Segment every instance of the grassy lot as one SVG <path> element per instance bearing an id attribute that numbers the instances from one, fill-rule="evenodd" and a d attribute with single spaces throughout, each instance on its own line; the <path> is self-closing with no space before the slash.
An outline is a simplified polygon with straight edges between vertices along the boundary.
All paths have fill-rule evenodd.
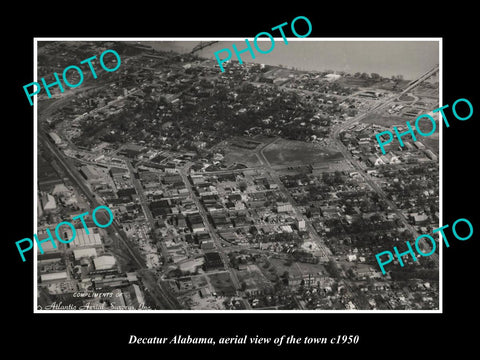
<path id="1" fill-rule="evenodd" d="M 254 280 L 253 281 L 259 288 L 263 288 L 271 286 L 271 282 L 267 278 L 263 276 L 261 271 L 257 270 L 253 271 L 239 271 L 238 274 L 238 278 L 240 282 L 245 281 L 249 279 Z"/>
<path id="2" fill-rule="evenodd" d="M 361 120 L 366 123 L 378 124 L 384 126 L 388 128 L 393 132 L 393 126 L 405 125 L 407 119 L 415 130 L 416 135 L 415 122 L 416 118 L 409 118 L 407 117 L 403 118 L 398 116 L 394 116 L 387 114 L 382 114 L 375 113 L 368 115 L 365 119 Z M 436 128 L 435 132 L 431 135 L 427 137 L 417 136 L 417 140 L 432 148 L 438 155 L 439 147 L 439 127 L 438 120 L 436 120 Z M 419 122 L 419 126 L 420 130 L 424 133 L 429 133 L 432 129 L 432 124 L 428 119 L 424 119 Z M 398 147 L 399 144 L 395 137 L 393 144 Z"/>
<path id="3" fill-rule="evenodd" d="M 417 96 L 431 98 L 438 99 L 438 88 L 428 88 L 421 86 L 414 88 L 412 92 L 412 93 Z"/>
<path id="4" fill-rule="evenodd" d="M 280 276 L 286 271 L 288 271 L 291 277 L 292 276 L 302 275 L 301 274 L 298 267 L 293 262 L 291 266 L 286 265 L 286 264 L 285 260 L 281 259 L 270 258 L 269 261 L 271 265 L 276 271 Z"/>
<path id="5" fill-rule="evenodd" d="M 297 263 L 298 267 L 296 266 L 298 268 L 302 271 L 302 273 L 306 274 L 311 273 L 309 274 L 314 274 L 323 273 L 321 274 L 327 273 L 323 265 L 319 264 L 301 263 Z"/>
<path id="6" fill-rule="evenodd" d="M 315 146 L 314 144 L 297 141 L 280 140 L 266 147 L 264 153 L 272 166 L 279 165 L 294 165 L 326 163 L 333 161 L 336 161 L 342 158 L 341 153 L 331 151 L 325 148 Z"/>
<path id="7" fill-rule="evenodd" d="M 438 120 L 438 116 L 435 115 L 434 118 L 436 118 L 436 128 L 435 132 L 431 135 L 427 137 L 417 136 L 417 139 L 432 149 L 435 153 L 439 154 L 439 133 L 441 124 L 439 124 Z M 426 118 L 419 121 L 418 125 L 420 129 L 423 133 L 427 133 L 431 132 L 433 126 L 430 120 Z M 410 122 L 414 127 L 415 119 Z"/>
<path id="8" fill-rule="evenodd" d="M 364 79 L 352 77 L 343 77 L 336 81 L 343 86 L 350 87 L 368 87 L 372 82 L 368 79 Z"/>
<path id="9" fill-rule="evenodd" d="M 399 100 L 404 101 L 411 101 L 415 100 L 415 98 L 406 94 L 404 94 L 400 96 Z"/>
<path id="10" fill-rule="evenodd" d="M 401 117 L 388 114 L 372 113 L 371 113 L 361 121 L 365 123 L 381 125 L 387 127 L 391 127 L 399 125 L 405 125 L 407 119 Z"/>
<path id="11" fill-rule="evenodd" d="M 212 285 L 215 289 L 216 293 L 220 295 L 230 296 L 234 294 L 235 292 L 235 288 L 232 282 L 231 283 L 230 274 L 228 273 L 219 273 L 215 274 L 211 274 L 209 275 L 208 276 Z"/>
<path id="12" fill-rule="evenodd" d="M 239 164 L 243 164 L 248 167 L 255 166 L 259 165 L 258 159 L 253 151 L 247 149 L 243 149 L 235 147 L 231 147 L 225 154 L 224 161 L 227 166 L 229 166 L 235 163 Z"/>
<path id="13" fill-rule="evenodd" d="M 191 278 L 192 280 L 192 282 L 195 288 L 200 288 L 206 286 L 208 283 L 204 276 L 195 276 Z"/>
<path id="14" fill-rule="evenodd" d="M 437 128 L 437 132 L 428 137 L 419 137 L 419 141 L 420 141 L 431 148 L 436 154 L 439 154 L 439 135 L 438 130 Z"/>

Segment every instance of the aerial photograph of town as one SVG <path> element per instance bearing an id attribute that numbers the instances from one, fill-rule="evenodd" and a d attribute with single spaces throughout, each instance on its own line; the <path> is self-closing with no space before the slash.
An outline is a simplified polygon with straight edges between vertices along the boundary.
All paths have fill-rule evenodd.
<path id="1" fill-rule="evenodd" d="M 69 243 L 44 241 L 35 256 L 36 310 L 104 311 L 357 311 L 434 311 L 440 308 L 441 283 L 438 253 L 415 260 L 405 255 L 401 265 L 396 258 L 382 271 L 374 255 L 410 241 L 439 227 L 440 198 L 439 194 L 440 132 L 427 137 L 403 138 L 403 147 L 396 138 L 382 152 L 374 135 L 394 127 L 407 132 L 406 122 L 440 107 L 439 45 L 437 41 L 320 41 L 294 41 L 254 60 L 245 52 L 240 63 L 234 56 L 220 68 L 213 52 L 232 46 L 232 41 L 126 41 L 72 40 L 37 41 L 37 76 L 51 83 L 71 64 L 83 69 L 83 83 L 76 88 L 50 86 L 51 98 L 44 91 L 37 95 L 36 204 L 38 239 L 43 240 L 64 220 L 75 225 L 75 240 Z M 100 206 L 109 207 L 114 219 L 109 227 L 98 227 L 89 216 L 81 222 L 78 216 Z M 108 73 L 99 65 L 100 54 L 111 48 L 122 57 L 117 70 Z M 393 62 L 388 59 L 409 59 L 410 72 Z M 95 76 L 81 60 L 94 57 Z M 109 54 L 103 60 L 112 69 L 117 59 Z M 80 80 L 74 70 L 68 76 L 72 85 Z M 70 239 L 73 232 L 66 227 L 61 236 Z M 425 133 L 433 126 L 425 121 Z M 439 113 L 431 115 L 439 122 Z"/>

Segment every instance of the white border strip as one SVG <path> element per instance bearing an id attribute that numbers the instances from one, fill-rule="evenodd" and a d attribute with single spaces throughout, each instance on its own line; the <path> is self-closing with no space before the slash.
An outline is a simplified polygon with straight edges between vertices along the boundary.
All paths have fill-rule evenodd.
<path id="1" fill-rule="evenodd" d="M 33 136 L 34 152 L 34 177 L 33 175 L 34 182 L 33 186 L 34 208 L 34 223 L 33 227 L 34 231 L 34 234 L 37 234 L 38 212 L 37 213 L 38 205 L 38 179 L 37 174 L 38 165 L 37 161 L 38 157 L 38 115 L 37 108 L 38 110 L 37 96 L 34 96 L 33 103 L 34 101 L 34 132 Z M 34 312 L 37 312 L 38 303 L 37 302 L 37 294 L 38 288 L 37 281 L 38 277 L 37 268 L 37 244 L 32 235 L 33 247 L 34 281 Z M 33 58 L 34 68 L 33 81 L 38 83 L 37 74 L 37 41 L 35 38 L 33 42 L 34 47 L 33 52 L 34 60 Z"/>
<path id="2" fill-rule="evenodd" d="M 440 227 L 444 226 L 443 225 L 443 156 L 443 126 L 441 116 L 439 113 L 439 118 L 438 125 L 440 129 L 439 134 L 439 219 Z M 439 234 L 439 241 L 438 239 L 439 249 L 439 310 L 443 313 L 443 243 L 445 243 L 441 240 Z M 442 107 L 443 105 L 443 40 L 441 37 L 439 40 L 439 72 L 438 76 L 439 80 L 439 106 Z"/>

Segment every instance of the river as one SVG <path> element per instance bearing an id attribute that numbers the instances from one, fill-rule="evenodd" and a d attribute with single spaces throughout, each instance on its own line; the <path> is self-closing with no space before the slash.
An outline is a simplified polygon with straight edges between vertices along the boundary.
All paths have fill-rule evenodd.
<path id="1" fill-rule="evenodd" d="M 262 63 L 272 65 L 282 65 L 286 67 L 294 67 L 301 70 L 316 70 L 320 71 L 331 70 L 336 71 L 377 73 L 383 76 L 403 75 L 405 79 L 412 80 L 430 69 L 439 63 L 439 45 L 437 41 L 398 41 L 390 40 L 374 41 L 368 40 L 354 41 L 320 40 L 308 38 L 303 40 L 297 39 L 288 39 L 290 43 L 286 44 L 280 38 L 275 40 L 275 48 L 268 54 L 261 54 L 255 51 L 256 58 L 252 59 L 248 52 L 242 54 L 242 59 L 246 62 Z M 172 51 L 180 53 L 189 52 L 200 41 L 140 41 L 144 44 L 152 46 L 156 50 Z M 234 43 L 240 51 L 246 47 L 243 39 L 231 41 L 222 41 L 199 51 L 195 54 L 205 58 L 215 59 L 214 52 L 226 48 L 232 49 Z M 268 43 L 260 45 L 262 49 L 268 49 Z M 227 54 L 220 54 L 221 58 Z"/>

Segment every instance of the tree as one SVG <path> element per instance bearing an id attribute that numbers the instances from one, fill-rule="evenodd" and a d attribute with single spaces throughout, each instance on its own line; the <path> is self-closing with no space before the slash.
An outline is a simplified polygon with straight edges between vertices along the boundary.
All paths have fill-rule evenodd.
<path id="1" fill-rule="evenodd" d="M 334 261 L 330 259 L 328 263 L 325 266 L 326 269 L 331 276 L 335 278 L 339 278 L 340 277 L 340 273 L 339 269 L 337 265 Z"/>
<path id="2" fill-rule="evenodd" d="M 247 286 L 247 285 L 245 281 L 241 281 L 240 285 L 241 285 L 240 289 L 242 290 L 240 291 L 245 291 Z"/>
<path id="3" fill-rule="evenodd" d="M 284 263 L 285 266 L 289 266 L 290 267 L 293 263 L 294 262 L 290 259 L 287 259 Z"/>
<path id="4" fill-rule="evenodd" d="M 239 184 L 239 188 L 243 193 L 247 188 L 247 183 L 243 181 L 242 180 Z"/>
<path id="5" fill-rule="evenodd" d="M 341 172 L 337 170 L 334 173 L 335 182 L 338 183 L 343 183 L 343 177 Z"/>

